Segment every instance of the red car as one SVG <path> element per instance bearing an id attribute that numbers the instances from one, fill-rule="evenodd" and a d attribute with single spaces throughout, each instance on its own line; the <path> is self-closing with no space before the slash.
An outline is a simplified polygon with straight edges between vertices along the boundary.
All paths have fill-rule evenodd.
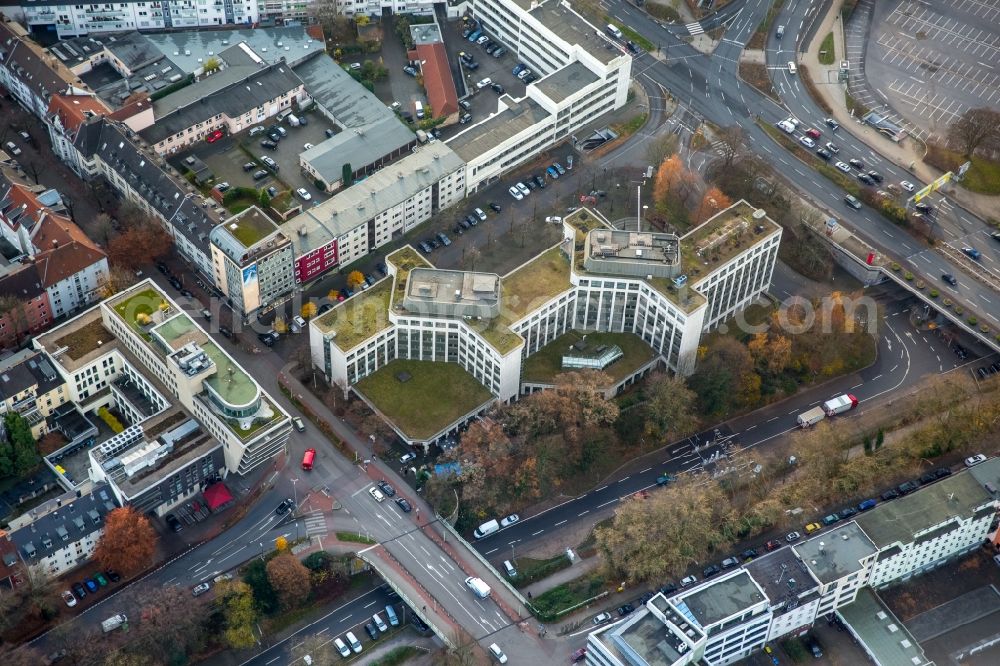
<path id="1" fill-rule="evenodd" d="M 817 130 L 813 128 L 806 130 L 806 134 L 814 139 L 819 139 L 821 135 L 821 133 Z"/>
<path id="2" fill-rule="evenodd" d="M 222 138 L 224 134 L 222 130 L 215 130 L 208 135 L 206 139 L 207 143 L 213 143 L 217 141 Z"/>

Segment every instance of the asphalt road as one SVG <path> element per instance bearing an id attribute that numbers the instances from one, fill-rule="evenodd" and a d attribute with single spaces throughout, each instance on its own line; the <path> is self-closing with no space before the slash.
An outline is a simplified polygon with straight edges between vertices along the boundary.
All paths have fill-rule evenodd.
<path id="1" fill-rule="evenodd" d="M 824 115 L 799 84 L 776 81 L 785 87 L 788 109 L 763 95 L 737 78 L 738 64 L 741 51 L 764 16 L 769 4 L 766 0 L 748 0 L 731 22 L 724 38 L 711 56 L 699 53 L 639 9 L 622 0 L 609 0 L 609 14 L 656 43 L 666 44 L 667 63 L 643 53 L 633 62 L 633 76 L 660 84 L 682 102 L 682 112 L 689 112 L 722 126 L 737 124 L 746 132 L 749 147 L 771 164 L 778 174 L 870 244 L 904 264 L 942 292 L 962 301 L 992 324 L 1000 326 L 1000 295 L 984 283 L 965 276 L 956 289 L 940 281 L 941 274 L 966 275 L 964 258 L 953 259 L 916 241 L 887 219 L 866 206 L 856 212 L 845 205 L 843 190 L 785 151 L 755 123 L 755 115 L 772 125 L 792 114 L 815 128 L 824 128 Z M 983 252 L 982 266 L 1000 274 L 1000 245 L 986 235 L 987 226 L 981 219 L 951 203 L 952 215 L 942 215 L 941 229 L 949 244 L 959 248 L 970 243 Z M 835 141 L 842 146 L 840 158 L 853 154 L 884 175 L 887 183 L 915 179 L 909 172 L 883 158 L 852 134 L 852 128 L 840 127 Z M 779 20 L 787 25 L 783 42 L 787 45 L 797 44 L 805 15 L 814 2 L 787 3 L 789 13 Z M 773 67 L 778 67 L 777 47 L 773 47 L 768 56 Z"/>

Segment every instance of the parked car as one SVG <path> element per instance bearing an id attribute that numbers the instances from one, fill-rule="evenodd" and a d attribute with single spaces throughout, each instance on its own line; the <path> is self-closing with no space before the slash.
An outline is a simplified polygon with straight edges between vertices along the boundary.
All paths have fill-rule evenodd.
<path id="1" fill-rule="evenodd" d="M 264 179 L 269 175 L 269 171 L 261 169 L 255 172 L 252 176 L 255 181 Z"/>
<path id="2" fill-rule="evenodd" d="M 523 199 L 523 195 L 517 187 L 511 186 L 508 191 L 514 199 L 519 201 Z"/>
<path id="3" fill-rule="evenodd" d="M 291 498 L 286 498 L 276 507 L 275 512 L 278 515 L 282 515 L 294 509 L 295 503 Z"/>
<path id="4" fill-rule="evenodd" d="M 529 188 L 525 186 L 524 182 L 517 182 L 515 185 L 520 192 L 523 196 L 527 196 L 530 192 Z"/>
<path id="5" fill-rule="evenodd" d="M 791 543 L 797 541 L 801 536 L 800 532 L 794 531 L 787 534 L 785 538 L 787 542 Z"/>
<path id="6" fill-rule="evenodd" d="M 199 596 L 210 590 L 211 585 L 207 582 L 204 582 L 197 585 L 192 588 L 192 595 L 195 597 Z"/>
<path id="7" fill-rule="evenodd" d="M 598 625 L 602 624 L 611 620 L 612 618 L 611 614 L 606 612 L 602 612 L 594 617 L 592 621 L 593 625 Z"/>
<path id="8" fill-rule="evenodd" d="M 754 559 L 758 556 L 758 550 L 755 548 L 748 548 L 740 553 L 739 558 L 744 561 L 748 561 Z"/>
<path id="9" fill-rule="evenodd" d="M 401 456 L 399 460 L 400 464 L 405 464 L 413 460 L 417 457 L 415 453 L 409 452 Z"/>
<path id="10" fill-rule="evenodd" d="M 394 497 L 396 494 L 394 487 L 386 481 L 382 480 L 382 481 L 377 482 L 379 489 L 388 497 Z"/>
<path id="11" fill-rule="evenodd" d="M 505 88 L 501 84 L 497 83 L 491 84 L 491 89 L 499 95 L 505 94 Z"/>
<path id="12" fill-rule="evenodd" d="M 840 152 L 839 147 L 831 142 L 827 142 L 825 145 L 826 149 L 830 151 L 831 153 L 836 154 Z"/>
<path id="13" fill-rule="evenodd" d="M 520 519 L 518 514 L 512 514 L 500 520 L 500 527 L 505 528 L 515 524 L 515 523 L 519 522 Z"/>
<path id="14" fill-rule="evenodd" d="M 767 552 L 771 552 L 779 548 L 783 545 L 780 540 L 769 540 L 765 545 L 765 549 Z"/>
<path id="15" fill-rule="evenodd" d="M 810 523 L 805 526 L 806 533 L 811 534 L 822 529 L 823 526 L 819 523 Z"/>
<path id="16" fill-rule="evenodd" d="M 100 587 L 105 587 L 108 585 L 108 581 L 101 572 L 97 572 L 93 577 Z"/>
<path id="17" fill-rule="evenodd" d="M 983 454 L 976 454 L 976 455 L 969 457 L 965 459 L 964 463 L 966 467 L 972 467 L 986 461 L 987 457 Z"/>
<path id="18" fill-rule="evenodd" d="M 90 578 L 86 578 L 83 582 L 88 591 L 93 594 L 97 592 L 99 588 L 98 584 L 94 580 Z"/>
<path id="19" fill-rule="evenodd" d="M 416 69 L 411 66 L 407 65 L 402 68 L 403 72 L 413 77 L 416 77 L 418 73 Z"/>
<path id="20" fill-rule="evenodd" d="M 729 557 L 724 559 L 721 563 L 721 569 L 725 570 L 726 569 L 733 568 L 739 564 L 739 560 L 734 557 Z"/>
<path id="21" fill-rule="evenodd" d="M 864 165 L 862 161 L 858 159 L 850 159 L 849 164 L 856 169 L 860 170 L 864 169 Z"/>
<path id="22" fill-rule="evenodd" d="M 77 600 L 71 591 L 67 590 L 62 592 L 61 596 L 64 602 L 68 607 L 72 608 L 77 604 Z"/>
<path id="23" fill-rule="evenodd" d="M 242 165 L 243 172 L 249 172 L 255 169 L 257 165 L 255 161 L 250 161 Z"/>
<path id="24" fill-rule="evenodd" d="M 408 501 L 405 498 L 399 497 L 395 499 L 396 504 L 400 507 L 403 512 L 408 513 L 412 512 L 412 507 Z"/>
<path id="25" fill-rule="evenodd" d="M 115 583 L 121 580 L 121 576 L 117 572 L 111 569 L 105 570 L 105 574 L 110 581 Z"/>
<path id="26" fill-rule="evenodd" d="M 182 526 L 179 520 L 172 514 L 167 514 L 164 519 L 166 523 L 172 531 L 176 533 L 182 531 Z"/>
<path id="27" fill-rule="evenodd" d="M 76 597 L 81 600 L 87 596 L 87 592 L 82 584 L 78 582 L 71 584 L 71 589 Z"/>
<path id="28" fill-rule="evenodd" d="M 492 80 L 487 77 L 477 82 L 476 85 L 477 89 L 482 89 L 491 86 Z"/>
<path id="29" fill-rule="evenodd" d="M 830 526 L 840 521 L 840 517 L 837 513 L 833 513 L 823 517 L 822 521 L 821 521 L 824 526 Z"/>
<path id="30" fill-rule="evenodd" d="M 838 169 L 845 173 L 850 173 L 850 166 L 842 161 L 837 161 L 834 166 Z"/>
<path id="31" fill-rule="evenodd" d="M 915 185 L 910 182 L 905 180 L 900 182 L 900 187 L 908 192 L 913 192 L 915 189 Z"/>
<path id="32" fill-rule="evenodd" d="M 262 140 L 259 144 L 263 147 L 272 150 L 277 150 L 277 143 L 271 140 Z"/>
<path id="33" fill-rule="evenodd" d="M 222 130 L 215 130 L 206 137 L 206 141 L 209 143 L 213 143 L 217 141 L 222 138 L 224 134 Z"/>
<path id="34" fill-rule="evenodd" d="M 489 206 L 494 212 L 500 213 L 502 210 L 501 206 L 495 203 L 491 202 L 490 201 Z"/>
<path id="35" fill-rule="evenodd" d="M 312 197 L 310 193 L 304 188 L 299 188 L 296 190 L 296 194 L 305 201 L 309 201 Z"/>
<path id="36" fill-rule="evenodd" d="M 369 494 L 375 499 L 375 501 L 380 503 L 385 500 L 385 495 L 377 488 L 373 486 L 368 489 Z"/>
<path id="37" fill-rule="evenodd" d="M 691 586 L 697 582 L 697 577 L 693 575 L 689 575 L 681 579 L 679 584 L 682 589 Z"/>
<path id="38" fill-rule="evenodd" d="M 889 501 L 895 499 L 899 497 L 899 492 L 895 489 L 889 489 L 881 494 L 880 499 L 883 501 Z"/>
<path id="39" fill-rule="evenodd" d="M 853 507 L 849 507 L 837 512 L 842 520 L 847 520 L 851 518 L 858 513 L 857 509 Z"/>
<path id="40" fill-rule="evenodd" d="M 635 607 L 630 604 L 624 604 L 617 609 L 617 612 L 620 617 L 624 617 L 630 614 L 635 611 Z"/>

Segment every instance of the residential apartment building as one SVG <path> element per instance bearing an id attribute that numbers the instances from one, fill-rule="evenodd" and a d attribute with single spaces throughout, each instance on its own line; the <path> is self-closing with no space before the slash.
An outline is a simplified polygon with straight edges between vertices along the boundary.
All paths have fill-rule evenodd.
<path id="1" fill-rule="evenodd" d="M 336 263 L 346 265 L 399 237 L 465 197 L 465 171 L 463 162 L 443 143 L 435 142 L 421 146 L 399 161 L 296 216 L 283 225 L 290 235 L 295 246 L 295 282 L 309 282 Z"/>
<path id="2" fill-rule="evenodd" d="M 502 43 L 540 78 L 527 86 L 525 97 L 515 100 L 505 95 L 498 100 L 498 111 L 449 140 L 449 144 L 468 163 L 467 188 L 473 192 L 482 184 L 488 184 L 542 152 L 568 139 L 576 132 L 608 112 L 623 106 L 627 100 L 632 58 L 622 48 L 603 35 L 603 31 L 588 22 L 568 5 L 555 0 L 527 3 L 514 0 L 475 0 L 452 10 L 467 9 L 480 23 L 480 28 Z"/>
<path id="3" fill-rule="evenodd" d="M 165 30 L 255 23 L 259 21 L 258 0 L 228 0 L 224 2 L 208 2 L 204 0 L 168 0 L 146 1 L 128 0 L 124 2 L 69 5 L 52 0 L 9 0 L 0 10 L 17 20 L 22 20 L 31 28 L 53 31 L 59 39 L 94 33 L 121 32 L 131 30 Z"/>
<path id="4" fill-rule="evenodd" d="M 680 666 L 701 661 L 711 666 L 725 666 L 761 649 L 765 642 L 805 632 L 819 619 L 837 614 L 875 664 L 890 666 L 906 663 L 921 666 L 929 663 L 917 641 L 876 597 L 873 589 L 908 579 L 980 547 L 992 530 L 1000 503 L 1000 459 L 994 458 L 898 499 L 882 504 L 804 542 L 770 552 L 727 573 L 666 598 L 660 593 L 625 622 L 591 632 L 588 641 L 587 664 L 606 666 L 665 664 Z M 693 631 L 683 631 L 684 621 Z"/>
<path id="5" fill-rule="evenodd" d="M 210 234 L 215 281 L 222 289 L 233 308 L 245 316 L 274 304 L 292 292 L 295 286 L 293 246 L 290 240 L 268 216 L 253 205 L 215 228 Z"/>
<path id="6" fill-rule="evenodd" d="M 234 134 L 267 121 L 281 112 L 307 100 L 303 83 L 289 66 L 282 61 L 267 66 L 248 48 L 237 44 L 217 55 L 221 68 L 213 73 L 207 74 L 195 82 L 153 102 L 153 121 L 146 127 L 136 127 L 141 137 L 150 144 L 157 153 L 163 155 L 174 153 L 203 141 L 212 131 L 221 130 L 229 134 Z"/>
<path id="7" fill-rule="evenodd" d="M 46 358 L 37 351 L 26 349 L 0 360 L 0 416 L 9 412 L 17 413 L 27 420 L 34 438 L 39 439 L 50 430 L 49 418 L 58 408 L 67 403 L 69 397 L 64 380 L 59 376 Z"/>
<path id="8" fill-rule="evenodd" d="M 25 29 L 19 24 L 13 21 L 0 8 L 0 82 L 17 100 L 26 109 L 41 119 L 45 116 L 52 95 L 68 92 L 72 86 L 76 85 L 75 78 L 67 69 L 51 65 L 45 61 L 43 49 L 32 40 Z"/>
<path id="9" fill-rule="evenodd" d="M 81 496 L 73 492 L 51 500 L 27 512 L 11 523 L 11 530 L 5 535 L 16 547 L 19 556 L 28 567 L 49 578 L 55 578 L 77 567 L 89 560 L 103 532 L 106 515 L 118 507 L 113 496 L 106 485 L 98 485 L 91 493 Z"/>
<path id="10" fill-rule="evenodd" d="M 430 0 L 338 0 L 337 4 L 338 10 L 349 16 L 367 15 L 373 18 L 382 16 L 384 9 L 394 14 L 434 14 L 434 3 Z"/>
<path id="11" fill-rule="evenodd" d="M 45 352 L 58 373 L 66 380 L 71 397 L 85 415 L 113 405 L 131 426 L 139 425 L 173 405 L 181 407 L 207 434 L 222 444 L 226 472 L 244 474 L 274 457 L 284 447 L 291 430 L 290 419 L 262 388 L 175 303 L 148 278 L 32 341 L 35 347 Z M 173 436 L 180 441 L 191 432 Z"/>
<path id="12" fill-rule="evenodd" d="M 740 201 L 680 238 L 671 234 L 629 232 L 610 228 L 587 210 L 577 211 L 564 220 L 564 241 L 502 277 L 478 273 L 435 270 L 410 247 L 387 256 L 390 278 L 310 322 L 311 359 L 332 384 L 352 386 L 396 358 L 458 363 L 502 402 L 545 385 L 522 380 L 523 367 L 533 354 L 573 330 L 636 335 L 649 345 L 655 358 L 675 372 L 686 375 L 694 370 L 697 348 L 709 311 L 730 316 L 768 288 L 782 230 L 762 212 Z M 737 244 L 734 231 L 750 229 Z M 734 289 L 727 286 L 741 279 L 750 281 Z M 713 239 L 713 253 L 705 250 L 706 239 Z M 700 288 L 710 280 L 711 287 L 704 296 Z"/>

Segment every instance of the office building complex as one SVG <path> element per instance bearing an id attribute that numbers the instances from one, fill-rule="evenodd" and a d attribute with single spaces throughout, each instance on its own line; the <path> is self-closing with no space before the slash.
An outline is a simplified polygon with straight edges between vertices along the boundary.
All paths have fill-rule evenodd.
<path id="1" fill-rule="evenodd" d="M 587 664 L 606 666 L 667 664 L 673 666 L 700 663 L 717 666 L 733 663 L 763 648 L 766 642 L 805 632 L 818 620 L 836 613 L 876 664 L 922 666 L 929 663 L 917 641 L 876 597 L 873 589 L 909 579 L 978 548 L 991 533 L 1000 503 L 996 490 L 1000 481 L 1000 459 L 995 458 L 900 498 L 883 504 L 802 543 L 780 548 L 715 578 L 668 597 L 659 593 L 632 617 L 589 634 Z"/>

